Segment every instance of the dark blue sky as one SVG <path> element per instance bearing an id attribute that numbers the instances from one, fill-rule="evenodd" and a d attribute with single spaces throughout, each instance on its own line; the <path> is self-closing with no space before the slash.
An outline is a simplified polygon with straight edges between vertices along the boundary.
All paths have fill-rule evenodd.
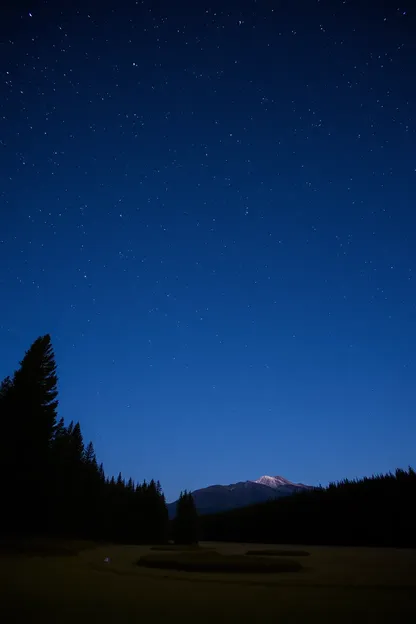
<path id="1" fill-rule="evenodd" d="M 0 165 L 0 377 L 12 372 L 35 337 L 49 331 L 54 342 L 60 378 L 60 416 L 80 421 L 86 438 L 93 440 L 107 473 L 160 480 L 169 501 L 181 490 L 278 474 L 310 485 L 407 466 L 415 461 L 416 177 L 416 18 L 411 4 L 357 0 L 174 2 L 17 2 L 1 12 Z"/>

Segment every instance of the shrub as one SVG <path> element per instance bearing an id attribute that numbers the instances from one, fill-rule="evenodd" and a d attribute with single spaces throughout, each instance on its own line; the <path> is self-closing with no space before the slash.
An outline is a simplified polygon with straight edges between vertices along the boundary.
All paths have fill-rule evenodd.
<path id="1" fill-rule="evenodd" d="M 246 555 L 263 556 L 288 556 L 295 557 L 304 556 L 308 556 L 311 554 L 307 551 L 301 550 L 289 550 L 265 549 L 263 550 L 250 550 L 246 552 Z"/>
<path id="2" fill-rule="evenodd" d="M 210 547 L 202 547 L 197 544 L 184 544 L 182 545 L 178 544 L 166 544 L 168 545 L 152 546 L 150 550 L 157 551 L 177 552 L 188 551 L 199 551 L 197 552 L 211 550 L 213 549 Z"/>
<path id="3" fill-rule="evenodd" d="M 191 552 L 185 552 L 169 555 L 160 553 L 143 555 L 137 562 L 138 565 L 145 567 L 197 572 L 223 572 L 252 573 L 269 573 L 296 572 L 303 569 L 299 562 L 288 559 L 282 560 L 270 560 L 260 557 L 252 557 L 248 558 L 244 555 L 222 555 L 214 551 L 204 551 L 200 556 Z"/>

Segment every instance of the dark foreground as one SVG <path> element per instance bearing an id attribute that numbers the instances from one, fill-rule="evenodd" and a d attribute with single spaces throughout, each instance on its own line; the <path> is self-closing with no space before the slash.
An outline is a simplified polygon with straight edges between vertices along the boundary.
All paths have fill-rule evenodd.
<path id="1" fill-rule="evenodd" d="M 296 623 L 301 622 L 336 623 L 414 623 L 416 619 L 416 551 L 355 548 L 305 547 L 311 556 L 299 558 L 303 571 L 279 574 L 187 572 L 143 568 L 136 564 L 140 556 L 151 551 L 145 546 L 89 546 L 75 554 L 70 554 L 71 549 L 63 549 L 59 554 L 2 552 L 0 556 L 0 622 L 40 622 L 44 624 L 125 623 L 181 622 Z M 212 544 L 220 552 L 227 554 L 241 554 L 262 545 Z M 103 562 L 106 557 L 111 558 L 109 563 Z M 275 546 L 279 551 L 287 547 Z"/>

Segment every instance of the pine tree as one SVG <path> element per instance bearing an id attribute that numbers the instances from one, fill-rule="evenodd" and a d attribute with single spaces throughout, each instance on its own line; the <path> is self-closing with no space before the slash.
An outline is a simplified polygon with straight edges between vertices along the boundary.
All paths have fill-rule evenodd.
<path id="1" fill-rule="evenodd" d="M 93 514 L 93 509 L 100 485 L 100 477 L 92 442 L 85 449 L 80 424 L 71 422 L 65 428 L 62 418 L 56 426 L 54 436 L 51 445 L 51 451 L 53 470 L 53 495 L 50 501 L 50 505 L 55 511 L 54 526 L 66 534 L 82 537 L 87 533 L 89 534 L 94 523 Z"/>
<path id="2" fill-rule="evenodd" d="M 94 532 L 97 536 L 102 532 L 100 506 L 102 495 L 102 482 L 94 448 L 93 443 L 90 441 L 84 450 L 82 458 L 82 464 L 81 481 L 79 487 L 82 499 L 82 512 L 80 520 L 80 532 L 83 537 L 94 537 Z"/>
<path id="3" fill-rule="evenodd" d="M 124 481 L 121 472 L 119 472 L 116 483 L 120 490 L 122 491 L 122 490 L 124 486 Z"/>
<path id="4" fill-rule="evenodd" d="M 56 424 L 58 400 L 56 365 L 51 340 L 49 334 L 37 339 L 26 353 L 13 379 L 14 392 L 17 398 L 16 408 L 18 409 L 22 424 L 24 423 L 33 435 L 30 446 L 35 455 L 45 451 L 49 446 L 52 440 Z M 35 443 L 38 443 L 38 447 L 35 451 Z"/>
<path id="5" fill-rule="evenodd" d="M 78 421 L 73 427 L 71 431 L 71 447 L 72 459 L 79 469 L 80 468 L 85 456 L 84 444 L 80 424 Z"/>
<path id="6" fill-rule="evenodd" d="M 11 461 L 15 452 L 17 429 L 16 423 L 13 418 L 12 410 L 13 392 L 13 383 L 10 377 L 6 377 L 0 384 L 0 461 L 1 473 L 6 474 L 2 471 L 5 469 L 9 470 Z"/>
<path id="7" fill-rule="evenodd" d="M 84 453 L 83 460 L 86 465 L 90 465 L 97 466 L 97 464 L 95 452 L 94 447 L 92 441 L 90 441 L 85 449 Z"/>
<path id="8" fill-rule="evenodd" d="M 21 533 L 38 532 L 69 537 L 85 537 L 137 543 L 144 542 L 162 542 L 166 540 L 168 516 L 166 504 L 160 483 L 153 480 L 136 485 L 131 477 L 127 482 L 119 472 L 117 479 L 106 477 L 103 466 L 98 464 L 92 441 L 85 446 L 79 422 L 70 422 L 67 427 L 63 419 L 57 420 L 57 377 L 53 351 L 49 335 L 37 339 L 26 353 L 13 378 L 7 377 L 0 384 L 0 471 L 3 476 L 0 522 L 2 531 Z"/>
<path id="9" fill-rule="evenodd" d="M 13 384 L 11 378 L 7 377 L 0 383 L 0 474 L 3 475 L 2 481 L 1 496 L 2 512 L 0 515 L 0 531 L 8 533 L 12 531 L 17 519 L 16 508 L 14 504 L 14 500 L 17 494 L 17 488 L 16 475 L 19 461 L 18 442 L 19 435 L 18 430 L 18 424 L 14 416 L 12 407 L 13 403 Z"/>
<path id="10" fill-rule="evenodd" d="M 12 389 L 12 382 L 11 378 L 8 376 L 1 382 L 0 387 L 0 408 L 1 410 L 4 404 L 5 406 L 5 403 L 3 404 L 10 395 L 10 393 Z"/>
<path id="11" fill-rule="evenodd" d="M 10 484 L 15 494 L 13 508 L 8 510 L 15 529 L 27 532 L 38 532 L 46 529 L 45 524 L 47 517 L 47 505 L 50 494 L 52 469 L 51 462 L 51 445 L 56 427 L 57 409 L 57 380 L 55 359 L 50 337 L 46 335 L 36 340 L 26 353 L 11 381 L 2 382 L 2 405 L 6 396 L 7 410 L 1 409 L 1 420 L 9 420 L 4 432 L 9 438 L 9 466 Z"/>
<path id="12" fill-rule="evenodd" d="M 165 496 L 158 480 L 158 493 L 159 497 L 158 504 L 158 541 L 161 543 L 166 543 L 168 540 L 169 523 L 168 508 L 167 508 Z"/>
<path id="13" fill-rule="evenodd" d="M 167 510 L 165 501 L 160 484 L 152 479 L 146 488 L 145 507 L 145 516 L 146 520 L 145 525 L 145 533 L 143 537 L 144 540 L 151 543 L 164 543 L 167 539 Z"/>
<path id="14" fill-rule="evenodd" d="M 175 543 L 180 544 L 194 544 L 198 542 L 198 517 L 192 493 L 186 490 L 181 493 L 178 502 L 177 502 L 176 515 L 173 521 L 173 535 Z"/>
<path id="15" fill-rule="evenodd" d="M 65 515 L 64 502 L 66 499 L 66 494 L 65 490 L 66 486 L 65 476 L 66 470 L 66 462 L 68 442 L 68 430 L 65 426 L 63 417 L 58 422 L 55 428 L 54 435 L 51 445 L 51 478 L 52 482 L 50 490 L 51 524 L 54 528 L 54 531 L 58 533 L 64 531 L 64 519 Z"/>
<path id="16" fill-rule="evenodd" d="M 62 418 L 61 417 L 55 427 L 54 432 L 53 439 L 52 443 L 54 443 L 56 439 L 63 435 L 63 434 L 65 430 L 64 419 Z"/>

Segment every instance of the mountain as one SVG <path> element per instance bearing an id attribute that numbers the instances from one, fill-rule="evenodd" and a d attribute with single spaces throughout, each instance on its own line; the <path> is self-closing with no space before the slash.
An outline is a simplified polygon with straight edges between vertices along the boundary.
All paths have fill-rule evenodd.
<path id="1" fill-rule="evenodd" d="M 296 488 L 307 488 L 311 487 L 300 483 L 294 483 L 280 476 L 273 476 L 275 477 L 265 475 L 259 479 L 253 482 L 258 483 L 265 485 L 274 489 L 280 488 L 282 486 L 292 486 Z"/>
<path id="2" fill-rule="evenodd" d="M 199 489 L 192 492 L 196 507 L 199 514 L 206 514 L 219 512 L 263 502 L 271 499 L 289 495 L 312 487 L 299 483 L 294 483 L 280 476 L 268 476 L 266 475 L 254 481 L 249 480 L 228 485 L 214 485 Z M 175 516 L 177 501 L 171 503 L 167 505 L 170 519 Z"/>

